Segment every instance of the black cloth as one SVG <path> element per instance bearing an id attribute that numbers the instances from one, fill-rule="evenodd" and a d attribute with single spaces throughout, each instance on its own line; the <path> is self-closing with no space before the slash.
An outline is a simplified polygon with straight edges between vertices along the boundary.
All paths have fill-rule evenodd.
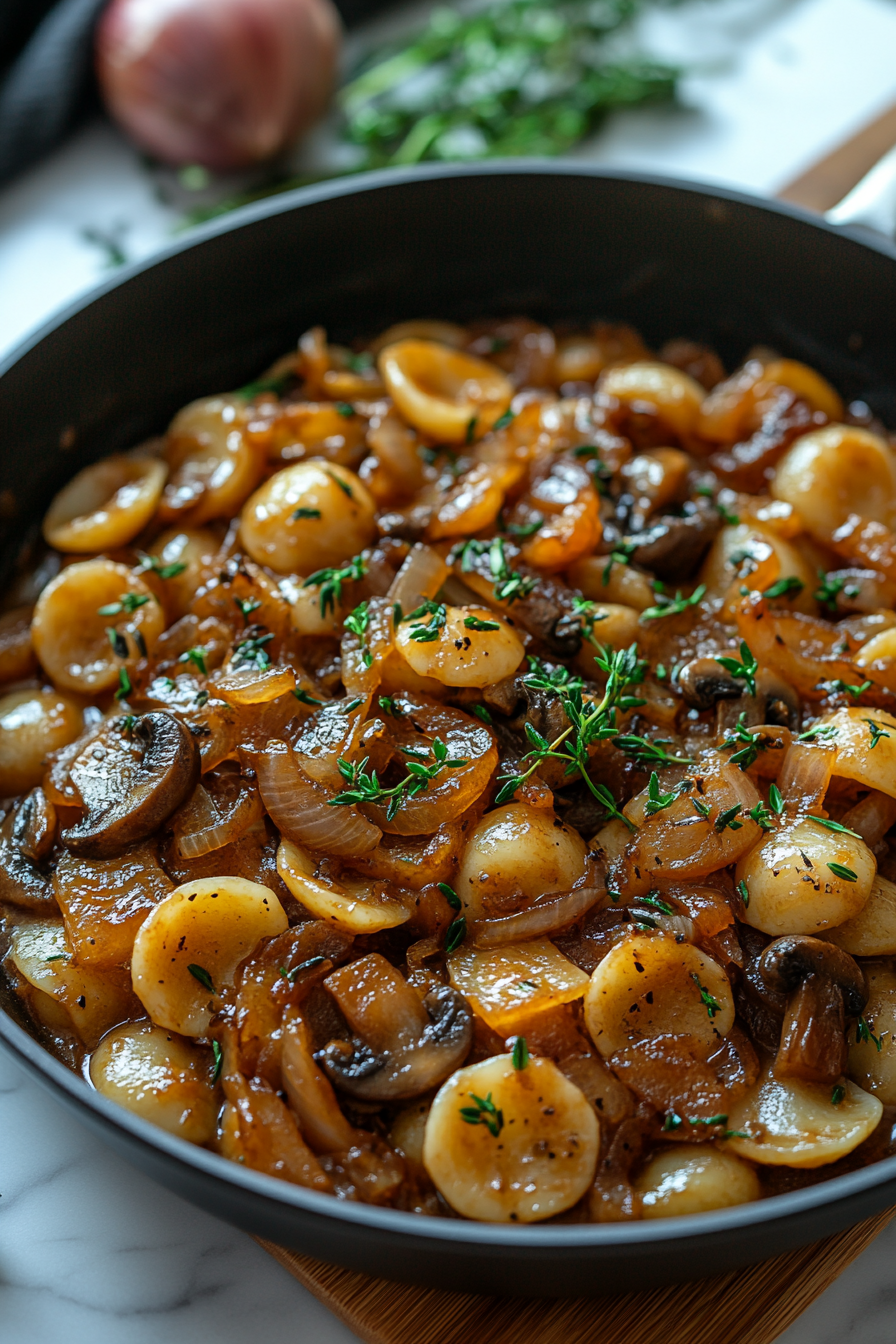
<path id="1" fill-rule="evenodd" d="M 0 184 L 6 181 L 56 146 L 90 107 L 100 105 L 93 72 L 93 37 L 97 19 L 108 0 L 0 0 Z M 384 0 L 334 0 L 347 27 L 384 8 Z"/>

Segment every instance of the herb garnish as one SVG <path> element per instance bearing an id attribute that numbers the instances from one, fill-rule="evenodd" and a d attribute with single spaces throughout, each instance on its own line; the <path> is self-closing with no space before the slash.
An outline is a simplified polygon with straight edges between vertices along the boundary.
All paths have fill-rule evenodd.
<path id="1" fill-rule="evenodd" d="M 531 762 L 520 774 L 498 777 L 500 788 L 495 800 L 496 805 L 509 801 L 543 761 L 550 758 L 562 760 L 566 763 L 565 775 L 570 776 L 578 772 L 589 789 L 613 817 L 621 818 L 632 831 L 636 825 L 621 812 L 608 788 L 593 781 L 588 772 L 588 748 L 593 744 L 618 735 L 617 711 L 642 705 L 642 701 L 628 694 L 629 687 L 643 679 L 645 666 L 638 657 L 636 644 L 625 650 L 604 650 L 588 635 L 595 648 L 595 664 L 608 676 L 602 699 L 598 703 L 584 701 L 582 680 L 562 667 L 549 672 L 537 658 L 530 658 L 531 673 L 524 679 L 527 685 L 559 700 L 570 725 L 550 743 L 527 721 L 526 732 L 532 748 L 522 760 Z"/>
<path id="2" fill-rule="evenodd" d="M 878 1054 L 882 1051 L 883 1039 L 888 1033 L 887 1031 L 881 1032 L 879 1036 L 875 1035 L 864 1016 L 859 1016 L 856 1027 L 856 1043 L 869 1042 L 873 1042 L 876 1047 Z"/>
<path id="3" fill-rule="evenodd" d="M 214 1065 L 211 1080 L 213 1086 L 217 1084 L 222 1070 L 223 1062 L 223 1051 L 218 1041 L 213 1039 L 211 1043 Z"/>
<path id="4" fill-rule="evenodd" d="M 767 599 L 774 599 L 801 592 L 805 586 L 802 580 L 793 575 L 779 580 L 763 591 L 763 596 Z"/>
<path id="5" fill-rule="evenodd" d="M 289 970 L 284 967 L 279 967 L 279 974 L 291 984 L 294 984 L 299 974 L 305 971 L 323 963 L 327 958 L 322 955 L 316 955 L 306 960 Z"/>
<path id="6" fill-rule="evenodd" d="M 300 506 L 295 509 L 290 516 L 291 521 L 296 521 L 310 519 L 320 519 L 322 515 L 320 510 L 315 508 Z"/>
<path id="7" fill-rule="evenodd" d="M 117 602 L 105 605 L 97 610 L 97 614 L 106 617 L 111 617 L 124 612 L 131 614 L 151 600 L 149 596 L 132 592 L 128 592 L 121 595 Z"/>
<path id="8" fill-rule="evenodd" d="M 448 750 L 438 737 L 432 742 L 431 753 L 434 759 L 431 765 L 413 759 L 407 761 L 408 775 L 392 788 L 386 788 L 380 783 L 376 770 L 367 772 L 368 756 L 358 763 L 351 763 L 339 757 L 336 766 L 350 787 L 329 800 L 330 806 L 366 803 L 386 806 L 386 819 L 392 821 L 403 803 L 428 789 L 429 785 L 443 769 L 455 769 L 468 765 L 468 759 L 448 759 Z"/>
<path id="9" fill-rule="evenodd" d="M 477 631 L 488 631 L 500 629 L 499 622 L 483 620 L 474 616 L 465 616 L 464 623 L 465 628 Z"/>
<path id="10" fill-rule="evenodd" d="M 660 794 L 658 777 L 655 771 L 650 776 L 647 790 L 648 798 L 645 808 L 646 815 L 651 816 L 669 807 L 678 798 L 679 794 L 677 788 L 666 794 Z"/>
<path id="11" fill-rule="evenodd" d="M 325 617 L 329 611 L 335 611 L 336 606 L 341 604 L 343 583 L 362 580 L 367 571 L 367 563 L 363 556 L 359 554 L 341 568 L 326 568 L 315 572 L 304 581 L 303 587 L 320 586 L 320 615 Z"/>
<path id="12" fill-rule="evenodd" d="M 445 950 L 447 954 L 453 953 L 463 942 L 466 936 L 467 928 L 466 920 L 465 916 L 461 915 L 456 918 L 448 927 L 446 934 Z"/>
<path id="13" fill-rule="evenodd" d="M 833 1087 L 831 1095 L 831 1104 L 838 1107 L 844 1099 L 846 1094 L 844 1086 L 840 1084 L 838 1084 Z"/>
<path id="14" fill-rule="evenodd" d="M 512 1052 L 512 1067 L 517 1071 L 522 1071 L 528 1066 L 530 1057 L 529 1052 L 525 1038 L 521 1036 L 517 1036 L 514 1041 Z"/>
<path id="15" fill-rule="evenodd" d="M 258 599 L 254 598 L 250 599 L 242 599 L 238 597 L 234 597 L 234 602 L 243 617 L 244 626 L 248 625 L 250 615 L 262 606 L 262 602 Z"/>
<path id="16" fill-rule="evenodd" d="M 127 670 L 122 667 L 118 671 L 119 684 L 118 688 L 115 692 L 114 698 L 118 700 L 124 699 L 131 694 L 133 689 Z"/>
<path id="17" fill-rule="evenodd" d="M 369 601 L 364 601 L 345 617 L 344 624 L 345 628 L 356 636 L 359 642 L 359 651 L 363 664 L 369 668 L 373 661 L 373 655 L 366 642 L 366 637 L 369 624 Z"/>
<path id="18" fill-rule="evenodd" d="M 471 1093 L 475 1106 L 460 1108 L 460 1115 L 467 1124 L 484 1124 L 493 1137 L 497 1138 L 503 1127 L 504 1123 L 503 1112 L 494 1105 L 490 1091 L 485 1099 Z"/>
<path id="19" fill-rule="evenodd" d="M 183 664 L 192 663 L 202 675 L 207 675 L 206 650 L 200 646 L 196 646 L 180 655 L 178 662 Z"/>
<path id="20" fill-rule="evenodd" d="M 196 964 L 189 964 L 187 968 L 189 972 L 205 989 L 214 994 L 215 990 L 211 976 L 206 969 Z"/>
<path id="21" fill-rule="evenodd" d="M 885 731 L 878 723 L 870 719 L 862 720 L 868 725 L 871 735 L 871 744 L 870 749 L 875 749 L 881 738 L 889 738 L 890 734 Z"/>
<path id="22" fill-rule="evenodd" d="M 446 625 L 447 613 L 445 604 L 426 599 L 423 603 L 407 616 L 403 617 L 403 622 L 415 622 L 410 632 L 410 638 L 416 642 L 431 642 L 438 639 L 441 629 Z M 430 618 L 424 622 L 424 617 Z"/>
<path id="23" fill-rule="evenodd" d="M 138 574 L 148 571 L 153 571 L 161 580 L 167 580 L 178 576 L 188 568 L 186 562 L 173 562 L 169 564 L 163 564 L 158 558 L 144 553 L 138 552 L 140 562 L 134 571 Z"/>
<path id="24" fill-rule="evenodd" d="M 695 763 L 693 758 L 672 755 L 665 748 L 671 744 L 672 739 L 659 739 L 651 740 L 637 734 L 624 734 L 613 739 L 613 743 L 640 768 L 645 769 L 649 766 L 660 767 L 671 765 L 691 765 Z"/>
<path id="25" fill-rule="evenodd" d="M 640 617 L 641 621 L 655 620 L 667 616 L 681 614 L 689 608 L 697 605 L 702 599 L 706 591 L 706 585 L 701 583 L 689 597 L 683 597 L 679 589 L 674 599 L 668 597 L 661 593 L 657 593 L 657 605 L 643 610 Z"/>
<path id="26" fill-rule="evenodd" d="M 812 820 L 819 824 L 825 828 L 834 832 L 846 834 L 858 839 L 863 840 L 862 836 L 833 819 L 816 816 L 810 814 L 807 819 Z"/>
<path id="27" fill-rule="evenodd" d="M 446 901 L 453 910 L 458 911 L 462 910 L 462 902 L 454 889 L 448 883 L 440 882 L 436 884 L 438 888 L 445 897 Z"/>
<path id="28" fill-rule="evenodd" d="M 748 888 L 745 880 L 742 880 L 737 883 L 737 890 L 740 897 L 745 908 L 749 908 L 750 898 Z"/>
<path id="29" fill-rule="evenodd" d="M 113 651 L 118 658 L 127 659 L 129 652 L 127 642 L 122 633 L 113 627 L 106 627 L 106 634 Z"/>
<path id="30" fill-rule="evenodd" d="M 751 695 L 756 695 L 756 675 L 758 668 L 758 663 L 745 641 L 741 641 L 740 648 L 741 660 L 725 656 L 714 659 L 735 678 L 744 681 L 747 689 Z"/>
<path id="31" fill-rule="evenodd" d="M 857 873 L 845 865 L 835 862 L 828 862 L 826 866 L 835 876 L 840 878 L 845 881 L 852 882 L 857 882 Z"/>
<path id="32" fill-rule="evenodd" d="M 710 1020 L 712 1020 L 716 1014 L 721 1011 L 721 1006 L 709 991 L 700 982 L 699 976 L 696 972 L 692 972 L 692 978 L 695 982 L 698 988 L 702 1002 L 705 1006 Z"/>

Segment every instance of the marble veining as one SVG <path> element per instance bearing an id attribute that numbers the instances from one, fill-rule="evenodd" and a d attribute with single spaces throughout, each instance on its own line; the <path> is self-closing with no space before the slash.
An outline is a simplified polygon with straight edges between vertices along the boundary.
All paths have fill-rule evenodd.
<path id="1" fill-rule="evenodd" d="M 249 1237 L 179 1199 L 130 1167 L 18 1069 L 11 1059 L 0 1053 L 0 1344 L 173 1344 L 244 1344 L 253 1338 L 283 1344 L 351 1344 L 357 1338 L 261 1250 Z M 895 1223 L 780 1337 L 779 1344 L 893 1344 L 896 1337 Z"/>

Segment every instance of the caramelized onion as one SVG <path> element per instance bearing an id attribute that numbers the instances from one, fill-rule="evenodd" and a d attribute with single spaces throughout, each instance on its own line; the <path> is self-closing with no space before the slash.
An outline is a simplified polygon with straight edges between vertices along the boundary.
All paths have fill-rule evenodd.
<path id="1" fill-rule="evenodd" d="M 496 947 L 554 933 L 577 920 L 607 895 L 606 888 L 602 887 L 581 887 L 570 891 L 549 896 L 525 909 L 504 917 L 481 920 L 470 926 L 471 940 L 474 946 L 482 948 Z"/>
<path id="2" fill-rule="evenodd" d="M 362 855 L 376 848 L 381 838 L 381 831 L 358 813 L 354 806 L 331 807 L 332 794 L 322 786 L 312 781 L 300 766 L 293 752 L 285 742 L 273 740 L 255 757 L 259 788 L 267 811 L 283 835 L 311 849 L 342 857 Z"/>
<path id="3" fill-rule="evenodd" d="M 896 798 L 876 790 L 872 790 L 846 813 L 841 819 L 841 824 L 859 833 L 870 848 L 874 849 L 880 842 L 896 821 Z"/>
<path id="4" fill-rule="evenodd" d="M 412 548 L 397 574 L 388 592 L 388 601 L 392 604 L 399 603 L 405 615 L 414 610 L 426 599 L 435 598 L 449 572 L 449 567 L 439 553 L 427 545 L 418 542 Z"/>
<path id="5" fill-rule="evenodd" d="M 197 785 L 191 798 L 174 819 L 174 829 L 176 849 L 179 856 L 186 859 L 196 859 L 236 840 L 263 817 L 264 809 L 259 792 L 245 780 L 231 772 L 218 780 L 208 782 L 213 791 L 201 784 Z"/>
<path id="6" fill-rule="evenodd" d="M 778 779 L 778 787 L 784 800 L 789 816 L 802 815 L 821 805 L 825 796 L 836 756 L 836 746 L 825 743 L 803 743 L 794 740 L 786 753 Z"/>
<path id="7" fill-rule="evenodd" d="M 459 711 L 415 695 L 404 694 L 393 697 L 397 716 L 389 719 L 389 727 L 395 745 L 401 750 L 429 751 L 436 737 L 447 747 L 447 760 L 465 760 L 466 764 L 458 768 L 443 767 L 425 790 L 414 797 L 405 797 L 393 818 L 387 817 L 387 807 L 372 802 L 362 805 L 362 811 L 384 832 L 405 836 L 426 835 L 436 831 L 441 824 L 455 820 L 483 793 L 498 762 L 498 752 L 491 731 L 482 723 Z"/>

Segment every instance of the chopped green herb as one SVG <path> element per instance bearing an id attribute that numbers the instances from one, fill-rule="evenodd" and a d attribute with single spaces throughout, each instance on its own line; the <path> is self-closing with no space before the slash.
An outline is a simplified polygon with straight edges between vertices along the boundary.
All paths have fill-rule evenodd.
<path id="1" fill-rule="evenodd" d="M 446 623 L 447 611 L 445 604 L 427 599 L 411 613 L 403 618 L 403 623 L 410 622 L 414 623 L 413 627 L 410 632 L 410 638 L 416 642 L 431 642 L 437 640 Z"/>
<path id="2" fill-rule="evenodd" d="M 43 959 L 45 963 L 49 963 L 58 961 L 68 959 L 69 954 L 65 953 L 58 954 L 55 954 Z"/>
<path id="3" fill-rule="evenodd" d="M 508 427 L 515 417 L 514 412 L 508 408 L 495 422 L 492 428 L 496 431 L 500 431 Z"/>
<path id="4" fill-rule="evenodd" d="M 525 1038 L 521 1036 L 517 1036 L 514 1041 L 512 1052 L 512 1067 L 517 1071 L 522 1071 L 528 1066 L 530 1057 L 529 1052 Z"/>
<path id="5" fill-rule="evenodd" d="M 106 634 L 113 651 L 118 658 L 127 659 L 129 652 L 127 642 L 124 636 L 118 630 L 113 627 L 106 627 Z"/>
<path id="6" fill-rule="evenodd" d="M 798 741 L 806 741 L 827 740 L 836 736 L 837 732 L 836 726 L 832 724 L 817 724 L 798 735 Z"/>
<path id="7" fill-rule="evenodd" d="M 196 646 L 179 656 L 178 662 L 183 664 L 192 663 L 202 675 L 207 675 L 206 650 L 200 646 Z"/>
<path id="8" fill-rule="evenodd" d="M 770 831 L 773 827 L 773 814 L 762 801 L 761 801 L 748 811 L 749 817 L 759 825 L 763 831 Z"/>
<path id="9" fill-rule="evenodd" d="M 835 862 L 828 862 L 826 865 L 833 874 L 845 881 L 852 882 L 857 882 L 857 873 L 850 868 L 842 864 Z"/>
<path id="10" fill-rule="evenodd" d="M 369 619 L 369 601 L 364 601 L 345 617 L 344 623 L 345 629 L 355 635 L 359 642 L 359 650 L 362 661 L 366 667 L 371 667 L 373 660 L 373 656 L 366 642 Z"/>
<path id="11" fill-rule="evenodd" d="M 119 681 L 119 686 L 115 693 L 115 699 L 122 700 L 132 693 L 133 688 L 126 668 L 120 668 L 118 673 Z"/>
<path id="12" fill-rule="evenodd" d="M 868 725 L 871 736 L 871 744 L 870 749 L 875 749 L 881 738 L 889 738 L 890 734 L 885 731 L 878 723 L 870 719 L 862 720 Z"/>
<path id="13" fill-rule="evenodd" d="M 160 579 L 167 580 L 178 576 L 188 568 L 186 562 L 175 562 L 165 565 L 156 557 L 138 552 L 140 563 L 135 572 L 139 574 L 150 570 L 157 574 Z"/>
<path id="14" fill-rule="evenodd" d="M 213 1086 L 217 1084 L 222 1070 L 223 1062 L 223 1052 L 218 1040 L 212 1040 L 211 1046 L 214 1064 L 211 1081 Z"/>
<path id="15" fill-rule="evenodd" d="M 493 1137 L 497 1138 L 503 1127 L 504 1123 L 503 1112 L 494 1105 L 490 1091 L 485 1099 L 471 1093 L 475 1106 L 460 1108 L 460 1115 L 467 1124 L 484 1124 Z"/>
<path id="16" fill-rule="evenodd" d="M 713 996 L 701 983 L 697 973 L 693 972 L 692 977 L 698 988 L 701 1000 L 707 1010 L 708 1015 L 711 1021 L 716 1014 L 721 1011 L 721 1006 Z"/>
<path id="17" fill-rule="evenodd" d="M 845 1086 L 838 1084 L 833 1087 L 831 1095 L 831 1104 L 835 1106 L 839 1106 L 845 1098 L 846 1093 Z"/>
<path id="18" fill-rule="evenodd" d="M 738 803 L 720 813 L 717 817 L 714 824 L 714 828 L 716 832 L 721 833 L 726 829 L 738 830 L 744 824 L 736 819 L 742 808 L 742 804 Z"/>
<path id="19" fill-rule="evenodd" d="M 465 441 L 466 445 L 471 445 L 473 443 L 477 425 L 478 417 L 474 415 L 468 422 L 466 430 Z"/>
<path id="20" fill-rule="evenodd" d="M 608 585 L 614 564 L 628 565 L 637 547 L 636 543 L 630 542 L 620 542 L 611 552 L 602 574 L 602 583 L 604 587 Z"/>
<path id="21" fill-rule="evenodd" d="M 509 524 L 506 529 L 509 535 L 522 539 L 527 538 L 535 534 L 544 526 L 545 520 L 543 517 L 538 517 L 525 524 Z"/>
<path id="22" fill-rule="evenodd" d="M 840 679 L 836 679 L 830 683 L 832 689 L 837 692 L 846 693 L 857 699 L 866 691 L 871 688 L 873 684 L 869 679 L 860 684 L 848 684 Z"/>
<path id="23" fill-rule="evenodd" d="M 651 816 L 669 807 L 679 796 L 678 791 L 674 790 L 665 794 L 660 794 L 658 777 L 655 771 L 651 774 L 648 784 L 648 800 L 645 807 L 646 816 Z"/>
<path id="24" fill-rule="evenodd" d="M 844 588 L 846 581 L 846 577 L 835 573 L 826 574 L 823 570 L 818 570 L 818 576 L 820 580 L 820 585 L 813 595 L 816 601 L 827 608 L 832 614 L 838 611 L 837 596 Z"/>
<path id="25" fill-rule="evenodd" d="M 327 958 L 322 955 L 317 955 L 303 961 L 295 967 L 289 970 L 283 967 L 278 968 L 280 975 L 287 980 L 290 984 L 294 984 L 298 976 L 303 972 L 313 968 L 323 963 Z"/>
<path id="26" fill-rule="evenodd" d="M 432 743 L 431 752 L 434 759 L 430 766 L 419 760 L 408 760 L 407 765 L 408 775 L 394 786 L 386 789 L 380 782 L 376 771 L 367 772 L 368 756 L 358 763 L 350 763 L 340 757 L 336 766 L 350 787 L 329 800 L 330 806 L 342 806 L 363 803 L 385 805 L 387 821 L 393 820 L 403 803 L 425 791 L 442 770 L 460 768 L 468 764 L 467 759 L 448 759 L 447 748 L 437 737 Z M 360 705 L 362 700 L 354 703 Z"/>
<path id="27" fill-rule="evenodd" d="M 243 617 L 244 626 L 248 625 L 249 618 L 253 612 L 259 609 L 263 605 L 259 599 L 242 599 L 238 597 L 234 597 L 234 602 Z"/>
<path id="28" fill-rule="evenodd" d="M 446 934 L 445 950 L 447 954 L 453 953 L 463 942 L 466 936 L 467 930 L 466 918 L 463 916 L 459 916 L 448 927 Z"/>
<path id="29" fill-rule="evenodd" d="M 705 819 L 710 815 L 710 805 L 704 801 L 691 796 L 690 801 L 692 806 L 699 816 Z"/>
<path id="30" fill-rule="evenodd" d="M 775 814 L 780 815 L 784 812 L 784 802 L 778 786 L 773 783 L 769 789 L 769 801 L 771 808 Z"/>
<path id="31" fill-rule="evenodd" d="M 805 587 L 804 582 L 795 576 L 790 576 L 779 580 L 763 591 L 763 596 L 768 599 L 774 599 L 798 593 Z"/>
<path id="32" fill-rule="evenodd" d="M 489 566 L 495 582 L 493 590 L 496 599 L 511 604 L 519 598 L 529 596 L 536 586 L 537 580 L 533 577 L 525 577 L 510 569 L 505 555 L 503 540 L 498 536 L 491 544 L 489 550 Z"/>
<path id="33" fill-rule="evenodd" d="M 640 902 L 651 906 L 666 915 L 671 916 L 675 914 L 673 908 L 664 901 L 660 899 L 656 892 L 650 892 L 647 896 L 639 898 Z"/>
<path id="34" fill-rule="evenodd" d="M 683 1121 L 676 1113 L 672 1112 L 667 1114 L 663 1125 L 663 1131 L 668 1133 L 682 1127 Z"/>
<path id="35" fill-rule="evenodd" d="M 312 707 L 320 706 L 323 702 L 310 695 L 307 691 L 300 687 L 293 688 L 292 693 L 299 702 Z"/>
<path id="36" fill-rule="evenodd" d="M 819 824 L 825 828 L 834 832 L 847 834 L 861 840 L 864 838 L 856 832 L 846 827 L 839 822 L 829 818 L 824 818 L 810 814 L 807 819 L 812 820 Z"/>
<path id="37" fill-rule="evenodd" d="M 740 648 L 741 660 L 730 657 L 718 657 L 714 660 L 731 673 L 734 678 L 744 681 L 751 696 L 756 694 L 756 674 L 758 670 L 758 663 L 745 641 L 741 641 Z"/>
<path id="38" fill-rule="evenodd" d="M 730 763 L 738 765 L 742 772 L 755 762 L 760 752 L 767 749 L 768 745 L 766 741 L 749 730 L 745 725 L 746 713 L 742 711 L 731 734 L 726 737 L 722 744 L 723 749 L 735 746 L 740 742 L 748 744 L 735 752 L 730 758 Z"/>
<path id="39" fill-rule="evenodd" d="M 482 705 L 474 705 L 470 707 L 472 714 L 488 725 L 493 725 L 493 717 L 487 708 Z"/>
<path id="40" fill-rule="evenodd" d="M 694 759 L 670 754 L 665 748 L 671 744 L 671 739 L 659 739 L 651 740 L 637 734 L 624 734 L 613 739 L 614 745 L 644 770 L 649 766 L 660 767 L 677 764 L 682 765 L 694 764 Z"/>
<path id="41" fill-rule="evenodd" d="M 189 964 L 187 968 L 189 972 L 205 989 L 214 994 L 215 991 L 211 976 L 206 969 L 196 964 Z"/>
<path id="42" fill-rule="evenodd" d="M 742 880 L 737 883 L 737 890 L 740 897 L 745 908 L 748 908 L 750 903 L 750 898 L 748 888 L 745 880 Z"/>
<path id="43" fill-rule="evenodd" d="M 315 508 L 300 506 L 295 509 L 290 516 L 291 520 L 296 521 L 306 519 L 320 519 L 322 515 L 320 510 Z"/>
<path id="44" fill-rule="evenodd" d="M 352 581 L 361 581 L 367 572 L 367 563 L 363 556 L 359 554 L 341 568 L 327 568 L 315 572 L 304 581 L 303 587 L 320 586 L 320 613 L 325 617 L 329 611 L 335 611 L 337 605 L 341 605 L 343 584 Z"/>
<path id="45" fill-rule="evenodd" d="M 875 1045 L 878 1053 L 882 1052 L 883 1038 L 889 1032 L 885 1031 L 876 1036 L 864 1016 L 859 1016 L 856 1027 L 856 1043 L 871 1042 Z"/>
<path id="46" fill-rule="evenodd" d="M 150 601 L 150 596 L 129 592 L 121 595 L 118 601 L 97 609 L 97 614 L 106 617 L 111 617 L 124 612 L 131 614 Z"/>
<path id="47" fill-rule="evenodd" d="M 657 605 L 643 610 L 640 617 L 641 621 L 655 620 L 667 616 L 681 614 L 689 608 L 699 604 L 706 592 L 706 585 L 701 583 L 689 597 L 682 597 L 681 592 L 677 592 L 674 599 L 659 595 L 657 601 Z"/>
<path id="48" fill-rule="evenodd" d="M 482 620 L 473 616 L 467 616 L 464 620 L 464 627 L 476 631 L 488 631 L 500 629 L 500 623 L 493 621 Z"/>
<path id="49" fill-rule="evenodd" d="M 347 418 L 354 416 L 355 412 L 354 408 L 351 404 L 344 402 L 337 402 L 335 405 L 335 409 L 340 416 Z"/>
<path id="50" fill-rule="evenodd" d="M 448 883 L 440 882 L 436 885 L 445 897 L 449 905 L 454 910 L 459 912 L 462 908 L 462 904 L 460 898 L 455 891 Z"/>
<path id="51" fill-rule="evenodd" d="M 329 476 L 342 492 L 350 499 L 354 499 L 353 491 L 351 485 L 330 469 L 325 468 L 325 474 Z"/>

